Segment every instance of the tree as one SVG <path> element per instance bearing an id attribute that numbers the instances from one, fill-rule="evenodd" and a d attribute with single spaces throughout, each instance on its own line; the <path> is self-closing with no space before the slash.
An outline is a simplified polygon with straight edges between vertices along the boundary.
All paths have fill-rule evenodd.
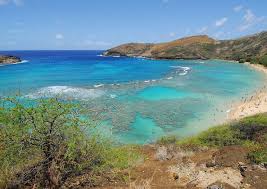
<path id="1" fill-rule="evenodd" d="M 267 55 L 262 55 L 264 56 L 260 57 L 259 62 L 261 64 L 265 66 L 267 66 Z"/>
<path id="2" fill-rule="evenodd" d="M 63 184 L 67 177 L 74 174 L 78 174 L 85 169 L 93 169 L 94 166 L 105 163 L 103 157 L 106 146 L 99 142 L 97 138 L 90 134 L 91 124 L 86 119 L 81 117 L 82 114 L 81 109 L 77 104 L 59 100 L 58 98 L 46 99 L 41 99 L 34 102 L 16 97 L 17 98 L 7 98 L 1 99 L 0 112 L 0 169 L 8 168 L 10 169 L 22 166 L 27 169 L 21 176 L 18 182 L 29 183 L 39 183 L 40 187 L 57 188 Z"/>

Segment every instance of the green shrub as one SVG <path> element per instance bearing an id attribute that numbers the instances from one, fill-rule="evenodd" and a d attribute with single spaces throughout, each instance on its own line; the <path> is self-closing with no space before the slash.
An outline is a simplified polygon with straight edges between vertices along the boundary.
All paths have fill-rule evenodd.
<path id="1" fill-rule="evenodd" d="M 209 130 L 205 131 L 198 136 L 198 137 L 202 144 L 204 144 L 208 146 L 223 146 L 240 144 L 240 140 L 236 137 L 238 134 L 238 132 L 234 131 L 227 125 L 222 125 L 224 126 L 220 126 L 208 129 Z"/>
<path id="2" fill-rule="evenodd" d="M 207 147 L 207 145 L 202 143 L 199 139 L 198 136 L 193 136 L 191 137 L 187 137 L 183 139 L 176 142 L 177 145 L 183 149 L 188 150 L 188 149 L 192 150 L 196 150 L 196 151 L 200 149 L 198 148 Z"/>
<path id="3" fill-rule="evenodd" d="M 212 147 L 216 147 L 232 145 L 241 144 L 241 142 L 238 137 L 237 139 L 238 134 L 239 133 L 233 130 L 227 125 L 222 125 L 224 126 L 219 126 L 211 128 L 206 131 L 203 132 L 198 135 L 193 137 L 189 137 L 177 142 L 177 144 L 186 147 L 198 147 L 203 146 Z"/>
<path id="4" fill-rule="evenodd" d="M 245 63 L 245 59 L 241 59 L 240 58 L 239 63 Z"/>
<path id="5" fill-rule="evenodd" d="M 260 148 L 249 153 L 248 156 L 248 157 L 252 162 L 257 163 L 267 163 L 267 147 L 265 146 L 264 148 L 264 146 Z"/>
<path id="6" fill-rule="evenodd" d="M 259 62 L 259 58 L 257 57 L 252 57 L 250 63 L 253 64 L 258 64 Z"/>
<path id="7" fill-rule="evenodd" d="M 256 138 L 258 134 L 262 135 L 267 132 L 267 114 L 259 114 L 257 115 L 245 118 L 236 123 L 232 124 L 231 127 L 234 130 L 238 131 L 240 134 L 240 139 L 247 140 L 252 140 Z"/>
<path id="8" fill-rule="evenodd" d="M 0 108 L 0 188 L 5 188 L 6 184 L 12 180 L 17 182 L 19 188 L 26 184 L 37 184 L 41 188 L 57 188 L 63 185 L 66 179 L 89 171 L 92 175 L 118 168 L 124 168 L 129 166 L 129 162 L 135 158 L 136 154 L 131 150 L 114 147 L 111 142 L 98 135 L 91 133 L 93 124 L 87 119 L 80 117 L 83 113 L 82 109 L 79 105 L 59 100 L 55 98 L 49 99 L 41 99 L 34 102 L 30 101 L 20 101 L 19 98 L 6 98 L 1 100 Z"/>
<path id="9" fill-rule="evenodd" d="M 164 136 L 160 138 L 157 142 L 159 144 L 165 145 L 168 144 L 175 144 L 178 140 L 179 139 L 175 136 Z"/>
<path id="10" fill-rule="evenodd" d="M 267 66 L 267 55 L 262 55 L 264 56 L 260 57 L 259 62 L 261 64 L 265 66 Z"/>

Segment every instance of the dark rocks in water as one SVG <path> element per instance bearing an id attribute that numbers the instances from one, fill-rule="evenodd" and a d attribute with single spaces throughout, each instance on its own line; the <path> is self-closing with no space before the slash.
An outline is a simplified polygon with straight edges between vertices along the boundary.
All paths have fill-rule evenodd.
<path id="1" fill-rule="evenodd" d="M 21 62 L 21 59 L 17 57 L 8 55 L 0 55 L 0 64 L 11 64 Z"/>

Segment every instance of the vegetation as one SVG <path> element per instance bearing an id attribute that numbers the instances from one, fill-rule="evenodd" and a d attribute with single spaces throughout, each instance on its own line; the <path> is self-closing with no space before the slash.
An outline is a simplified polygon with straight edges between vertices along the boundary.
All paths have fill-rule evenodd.
<path id="1" fill-rule="evenodd" d="M 157 142 L 157 143 L 161 145 L 172 144 L 178 142 L 178 138 L 175 136 L 164 136 L 160 138 Z"/>
<path id="2" fill-rule="evenodd" d="M 266 66 L 267 66 L 267 55 L 265 55 L 259 58 L 259 64 Z"/>
<path id="3" fill-rule="evenodd" d="M 83 116 L 82 108 L 77 104 L 61 101 L 57 98 L 47 99 L 42 99 L 34 102 L 22 100 L 18 98 L 7 98 L 1 99 L 0 112 L 0 188 L 11 187 L 16 187 L 21 188 L 27 186 L 33 186 L 43 188 L 58 188 L 63 185 L 69 178 L 76 177 L 85 173 L 91 176 L 86 180 L 90 185 L 94 185 L 95 180 L 94 176 L 105 172 L 107 177 L 108 173 L 118 169 L 123 169 L 128 167 L 138 156 L 131 148 L 114 147 L 110 141 L 106 140 L 99 136 L 90 132 L 94 125 Z"/>
<path id="4" fill-rule="evenodd" d="M 242 145 L 248 148 L 250 152 L 248 156 L 252 162 L 259 163 L 267 163 L 267 114 L 259 114 L 257 115 L 245 118 L 237 122 L 221 126 L 215 127 L 203 132 L 198 135 L 194 137 L 190 137 L 177 142 L 178 146 L 189 148 L 193 148 L 201 146 L 214 147 L 220 147 L 234 145 Z"/>
<path id="5" fill-rule="evenodd" d="M 82 177 L 87 186 L 96 186 L 102 178 L 109 180 L 114 178 L 122 180 L 128 179 L 122 171 L 134 164 L 139 157 L 135 147 L 129 146 L 114 146 L 111 141 L 97 135 L 94 128 L 95 124 L 87 118 L 81 106 L 74 103 L 60 100 L 56 98 L 46 99 L 41 99 L 34 102 L 19 98 L 5 98 L 0 100 L 0 188 L 22 188 L 26 187 L 47 188 L 59 188 L 74 182 L 80 182 L 74 179 Z M 161 145 L 176 144 L 183 149 L 205 147 L 220 148 L 226 146 L 237 145 L 241 145 L 249 150 L 248 158 L 253 162 L 258 163 L 267 162 L 267 114 L 259 114 L 254 116 L 245 118 L 239 121 L 212 128 L 199 134 L 199 135 L 180 140 L 173 136 L 162 137 L 157 143 Z"/>

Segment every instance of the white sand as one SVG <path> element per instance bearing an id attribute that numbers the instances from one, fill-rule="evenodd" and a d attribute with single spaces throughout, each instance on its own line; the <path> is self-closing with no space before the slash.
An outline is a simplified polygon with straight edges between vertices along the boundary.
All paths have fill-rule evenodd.
<path id="1" fill-rule="evenodd" d="M 266 86 L 264 86 L 255 93 L 239 102 L 235 105 L 234 106 L 228 114 L 228 119 L 233 120 L 237 120 L 244 117 L 254 115 L 260 113 L 262 113 L 267 112 L 267 68 L 261 65 L 258 65 L 246 63 L 248 64 L 253 68 L 266 74 Z"/>

